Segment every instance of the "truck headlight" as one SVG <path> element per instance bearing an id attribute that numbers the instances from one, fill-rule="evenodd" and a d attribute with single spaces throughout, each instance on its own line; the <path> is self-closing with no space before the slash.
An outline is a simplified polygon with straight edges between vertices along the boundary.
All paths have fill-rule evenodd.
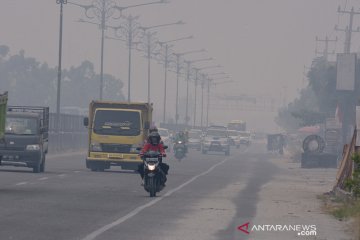
<path id="1" fill-rule="evenodd" d="M 101 145 L 98 143 L 91 143 L 90 147 L 90 151 L 97 152 L 101 152 L 102 150 Z"/>
<path id="2" fill-rule="evenodd" d="M 32 151 L 36 151 L 40 150 L 40 148 L 39 144 L 34 144 L 32 145 L 28 145 L 26 146 L 26 150 Z"/>

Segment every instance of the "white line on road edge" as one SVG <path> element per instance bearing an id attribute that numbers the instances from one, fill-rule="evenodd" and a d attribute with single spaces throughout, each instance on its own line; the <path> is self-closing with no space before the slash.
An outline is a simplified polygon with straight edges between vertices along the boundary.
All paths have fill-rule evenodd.
<path id="1" fill-rule="evenodd" d="M 43 177 L 38 179 L 40 181 L 47 180 L 49 178 L 47 177 Z"/>
<path id="2" fill-rule="evenodd" d="M 133 217 L 139 213 L 143 210 L 155 204 L 160 201 L 166 197 L 170 196 L 177 191 L 194 181 L 198 178 L 207 174 L 213 170 L 213 169 L 222 164 L 226 162 L 229 159 L 224 159 L 224 160 L 216 164 L 211 167 L 206 171 L 200 174 L 193 177 L 189 180 L 177 187 L 167 192 L 167 193 L 160 197 L 153 200 L 146 204 L 139 207 L 138 207 L 126 215 L 113 222 L 102 227 L 96 230 L 88 235 L 84 238 L 81 240 L 92 240 L 108 230 L 120 224 Z"/>
<path id="3" fill-rule="evenodd" d="M 25 185 L 29 182 L 21 182 L 14 185 L 17 185 L 15 186 Z"/>

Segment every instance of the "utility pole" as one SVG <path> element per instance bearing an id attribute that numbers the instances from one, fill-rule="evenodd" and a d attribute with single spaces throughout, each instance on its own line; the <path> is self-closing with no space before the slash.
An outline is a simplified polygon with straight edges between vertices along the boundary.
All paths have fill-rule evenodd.
<path id="1" fill-rule="evenodd" d="M 324 42 L 325 44 L 324 50 L 323 52 L 319 52 L 317 49 L 317 45 L 316 43 L 316 47 L 315 54 L 323 54 L 324 57 L 327 62 L 328 60 L 328 55 L 333 54 L 335 54 L 333 50 L 333 52 L 329 52 L 329 42 L 337 42 L 337 36 L 336 39 L 332 40 L 327 37 L 329 36 L 326 36 L 325 39 L 320 39 L 317 37 L 316 36 L 316 41 L 317 43 L 320 42 Z"/>
<path id="2" fill-rule="evenodd" d="M 350 53 L 351 51 L 351 43 L 352 33 L 355 32 L 360 32 L 360 28 L 358 26 L 357 30 L 353 30 L 353 19 L 354 15 L 360 14 L 360 12 L 355 12 L 353 6 L 351 10 L 352 11 L 341 10 L 340 5 L 338 8 L 338 13 L 342 13 L 343 14 L 345 13 L 350 15 L 349 21 L 349 25 L 344 29 L 340 29 L 336 26 L 335 25 L 335 30 L 337 31 L 341 31 L 345 32 L 345 38 L 344 49 L 344 53 Z"/>

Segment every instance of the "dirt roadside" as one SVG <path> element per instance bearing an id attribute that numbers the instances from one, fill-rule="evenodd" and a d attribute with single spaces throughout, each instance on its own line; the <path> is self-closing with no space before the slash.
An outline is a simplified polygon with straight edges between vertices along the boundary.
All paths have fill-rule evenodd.
<path id="1" fill-rule="evenodd" d="M 329 214 L 324 212 L 322 208 L 323 204 L 322 200 L 318 197 L 331 190 L 334 184 L 337 169 L 300 169 L 300 163 L 292 163 L 289 157 L 281 157 L 275 155 L 269 160 L 281 170 L 268 184 L 263 185 L 259 194 L 259 199 L 256 216 L 250 224 L 249 229 L 255 225 L 293 225 L 300 225 L 301 229 L 305 225 L 315 225 L 316 230 L 316 234 L 308 232 L 302 232 L 305 236 L 298 235 L 300 231 L 289 231 L 285 230 L 281 231 L 254 231 L 249 233 L 250 239 L 267 239 L 265 240 L 296 239 L 337 240 L 356 240 L 351 230 L 351 221 L 339 221 Z"/>

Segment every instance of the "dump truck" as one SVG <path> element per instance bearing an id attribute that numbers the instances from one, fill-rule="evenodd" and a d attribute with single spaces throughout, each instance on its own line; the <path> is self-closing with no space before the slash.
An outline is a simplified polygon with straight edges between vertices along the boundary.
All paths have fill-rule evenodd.
<path id="1" fill-rule="evenodd" d="M 0 145 L 0 155 L 2 155 L 2 165 L 32 168 L 34 173 L 45 172 L 45 159 L 48 152 L 48 141 L 49 119 L 49 107 L 23 106 L 8 106 L 5 124 L 5 130 L 4 141 Z"/>
<path id="2" fill-rule="evenodd" d="M 137 170 L 138 166 L 142 161 L 139 155 L 138 147 L 142 147 L 148 135 L 148 131 L 152 120 L 152 104 L 144 103 L 122 102 L 98 101 L 91 101 L 89 108 L 89 116 L 84 118 L 84 124 L 88 129 L 88 151 L 86 161 L 86 167 L 94 171 L 103 171 L 113 166 L 121 166 L 122 169 Z"/>

